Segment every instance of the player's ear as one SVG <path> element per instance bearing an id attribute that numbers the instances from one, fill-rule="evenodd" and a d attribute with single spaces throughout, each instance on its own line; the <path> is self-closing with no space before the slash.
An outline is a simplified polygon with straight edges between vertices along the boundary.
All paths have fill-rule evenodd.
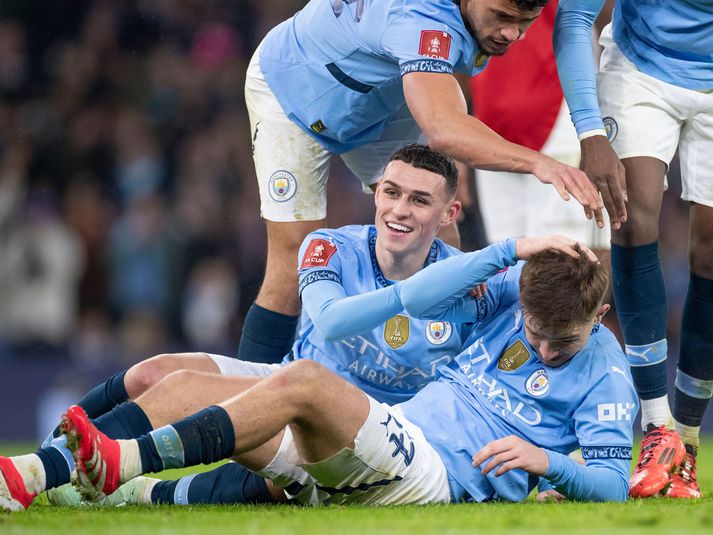
<path id="1" fill-rule="evenodd" d="M 597 322 L 601 322 L 602 319 L 607 313 L 610 310 L 611 306 L 610 304 L 602 304 L 597 311 L 596 318 Z"/>
<path id="2" fill-rule="evenodd" d="M 448 207 L 446 213 L 444 217 L 440 222 L 440 226 L 446 226 L 450 224 L 455 222 L 462 209 L 461 201 L 454 200 Z"/>
<path id="3" fill-rule="evenodd" d="M 378 205 L 378 198 L 380 191 L 382 183 L 382 179 L 378 179 L 380 180 L 375 184 L 370 185 L 370 187 L 374 192 L 374 201 L 375 205 Z"/>

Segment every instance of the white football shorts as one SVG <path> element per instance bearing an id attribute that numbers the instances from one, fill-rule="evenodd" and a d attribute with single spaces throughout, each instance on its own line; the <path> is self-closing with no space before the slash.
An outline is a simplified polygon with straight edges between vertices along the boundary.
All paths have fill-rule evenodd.
<path id="1" fill-rule="evenodd" d="M 710 164 L 713 151 L 713 87 L 708 91 L 696 91 L 669 84 L 641 72 L 624 55 L 614 42 L 609 24 L 601 34 L 600 43 L 604 48 L 597 80 L 599 101 L 610 142 L 621 159 L 640 156 L 653 157 L 669 165 L 678 147 L 680 156 L 682 187 L 682 199 L 713 207 L 713 171 Z"/>
<path id="2" fill-rule="evenodd" d="M 291 436 L 287 431 L 275 459 L 260 474 L 273 480 L 276 484 L 291 488 L 298 494 L 297 501 L 314 505 L 331 504 L 358 504 L 381 505 L 448 503 L 451 499 L 446 469 L 439 455 L 426 439 L 420 428 L 407 420 L 400 409 L 370 398 L 370 411 L 366 421 L 357 433 L 354 449 L 345 448 L 326 460 L 315 463 L 300 463 L 296 465 L 311 477 L 310 483 L 304 483 L 301 470 L 295 471 L 295 463 L 299 456 Z M 296 486 L 289 482 L 300 481 L 301 485 Z"/>
<path id="3" fill-rule="evenodd" d="M 492 171 L 476 170 L 476 181 L 479 206 L 488 240 L 492 243 L 513 237 L 538 236 L 553 234 L 563 235 L 583 243 L 592 249 L 609 249 L 611 233 L 607 217 L 603 229 L 598 228 L 595 221 L 586 219 L 582 206 L 574 199 L 563 201 L 553 186 L 541 183 L 534 175 Z M 574 128 L 569 117 L 569 111 L 564 100 L 552 131 L 541 152 L 561 162 L 577 167 L 579 163 L 579 142 Z"/>
<path id="4" fill-rule="evenodd" d="M 269 375 L 280 368 L 281 364 L 274 364 L 260 363 L 245 361 L 235 358 L 214 354 L 204 353 L 211 358 L 218 367 L 222 376 L 238 376 L 261 377 L 265 377 Z"/>
<path id="5" fill-rule="evenodd" d="M 245 95 L 250 121 L 254 160 L 261 201 L 261 214 L 263 218 L 277 222 L 324 220 L 327 213 L 327 183 L 331 153 L 287 117 L 265 80 L 260 69 L 258 48 L 251 59 L 246 76 Z M 361 182 L 365 191 L 369 191 L 368 187 L 378 181 L 389 158 L 400 147 L 424 139 L 418 126 L 405 104 L 394 117 L 379 140 L 341 155 L 342 160 Z"/>

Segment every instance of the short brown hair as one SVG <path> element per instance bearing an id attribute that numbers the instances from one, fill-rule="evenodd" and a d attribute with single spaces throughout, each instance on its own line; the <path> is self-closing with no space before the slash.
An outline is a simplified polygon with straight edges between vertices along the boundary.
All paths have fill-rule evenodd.
<path id="1" fill-rule="evenodd" d="M 603 300 L 608 287 L 608 274 L 606 268 L 598 262 L 592 262 L 577 244 L 576 247 L 581 256 L 577 259 L 559 251 L 549 250 L 532 256 L 523 267 L 519 283 L 520 291 L 520 303 L 524 312 L 530 315 L 540 329 L 548 335 L 556 335 L 580 327 L 592 318 Z"/>
<path id="2" fill-rule="evenodd" d="M 405 146 L 399 149 L 390 157 L 389 162 L 394 161 L 401 161 L 414 167 L 426 170 L 443 176 L 446 182 L 446 190 L 450 198 L 456 195 L 458 183 L 458 171 L 454 161 L 451 157 L 443 153 L 439 152 L 424 144 L 413 143 Z"/>

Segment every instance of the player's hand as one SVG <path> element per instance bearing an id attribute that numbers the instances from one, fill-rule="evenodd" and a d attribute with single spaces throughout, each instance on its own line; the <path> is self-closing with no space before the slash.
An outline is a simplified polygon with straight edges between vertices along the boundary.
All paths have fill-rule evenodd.
<path id="1" fill-rule="evenodd" d="M 578 244 L 581 251 L 585 253 L 592 262 L 597 262 L 598 260 L 595 254 L 585 245 L 572 239 L 556 235 L 551 236 L 518 238 L 516 241 L 516 254 L 519 259 L 526 260 L 538 253 L 548 250 L 557 250 L 576 258 L 580 258 L 580 254 L 574 247 Z"/>
<path id="2" fill-rule="evenodd" d="M 504 438 L 492 441 L 485 446 L 473 457 L 472 464 L 476 468 L 482 466 L 481 471 L 484 476 L 497 467 L 494 475 L 499 476 L 513 469 L 521 469 L 533 475 L 543 476 L 549 467 L 549 460 L 545 450 L 513 435 Z"/>
<path id="3" fill-rule="evenodd" d="M 483 282 L 473 287 L 469 292 L 469 295 L 476 299 L 481 299 L 487 292 L 487 283 Z"/>
<path id="4" fill-rule="evenodd" d="M 584 172 L 576 168 L 557 161 L 544 155 L 540 154 L 531 172 L 542 182 L 546 184 L 552 184 L 564 200 L 568 202 L 571 194 L 584 207 L 586 218 L 591 219 L 593 215 L 601 229 L 604 225 L 602 212 L 604 205 L 598 191 Z"/>
<path id="5" fill-rule="evenodd" d="M 627 193 L 625 169 L 605 136 L 598 135 L 584 139 L 581 143 L 581 161 L 580 166 L 600 193 L 609 216 L 612 228 L 617 231 L 627 219 L 627 211 L 626 207 Z"/>
<path id="6" fill-rule="evenodd" d="M 536 497 L 536 501 L 540 503 L 551 502 L 557 502 L 566 501 L 567 497 L 555 490 L 551 489 L 541 492 L 539 492 Z"/>

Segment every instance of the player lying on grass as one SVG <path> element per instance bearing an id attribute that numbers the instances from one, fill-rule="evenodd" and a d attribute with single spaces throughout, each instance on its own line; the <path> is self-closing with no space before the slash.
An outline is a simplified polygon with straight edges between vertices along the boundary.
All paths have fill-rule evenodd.
<path id="1" fill-rule="evenodd" d="M 352 503 L 391 504 L 525 498 L 540 476 L 569 498 L 587 500 L 626 500 L 627 483 L 632 441 L 632 420 L 637 408 L 636 395 L 624 366 L 625 358 L 613 336 L 597 323 L 609 307 L 601 303 L 607 283 L 604 268 L 582 255 L 577 260 L 562 252 L 546 251 L 490 280 L 484 304 L 477 313 L 472 301 L 462 296 L 475 281 L 472 274 L 477 252 L 435 263 L 395 287 L 403 306 L 414 316 L 432 315 L 455 320 L 477 314 L 478 324 L 467 349 L 449 365 L 439 368 L 440 376 L 407 402 L 391 407 L 380 403 L 315 362 L 305 360 L 290 364 L 263 380 L 247 379 L 242 394 L 135 440 L 113 441 L 96 430 L 79 407 L 71 407 L 61 425 L 78 460 L 80 479 L 96 493 L 112 493 L 120 483 L 144 472 L 213 461 L 230 456 L 284 484 L 300 485 L 294 470 L 307 472 L 314 482 L 312 499 L 318 503 Z M 584 467 L 563 455 L 581 446 L 587 463 Z M 513 259 L 515 244 L 510 240 L 505 247 Z"/>
<path id="2" fill-rule="evenodd" d="M 488 443 L 478 461 L 500 452 L 492 461 L 511 460 L 502 469 L 523 468 L 550 480 L 566 496 L 577 499 L 625 499 L 631 446 L 631 419 L 637 408 L 630 381 L 620 366 L 623 356 L 613 336 L 597 323 L 609 306 L 600 304 L 607 280 L 601 266 L 582 256 L 578 261 L 557 253 L 542 253 L 523 268 L 521 299 L 525 314 L 517 301 L 521 266 L 494 277 L 480 308 L 468 297 L 452 298 L 442 303 L 445 296 L 462 296 L 481 276 L 483 253 L 499 249 L 500 245 L 435 264 L 395 286 L 407 310 L 418 315 L 438 313 L 444 319 L 479 318 L 470 347 L 448 366 L 440 368 L 442 378 L 393 411 L 309 360 L 292 363 L 266 379 L 236 378 L 248 391 L 220 407 L 212 407 L 185 421 L 160 429 L 138 441 L 116 442 L 102 436 L 102 442 L 117 454 L 120 443 L 133 448 L 135 465 L 122 472 L 125 478 L 139 470 L 152 470 L 215 459 L 237 452 L 238 460 L 298 494 L 303 461 L 315 481 L 313 501 L 328 501 L 319 489 L 343 487 L 337 480 L 349 481 L 349 487 L 371 488 L 373 474 L 365 473 L 353 480 L 341 473 L 331 476 L 310 465 L 345 446 L 364 445 L 338 456 L 351 459 L 338 466 L 350 466 L 365 457 L 373 467 L 381 450 L 394 466 L 380 466 L 377 474 L 392 473 L 396 490 L 406 488 L 404 495 L 371 491 L 341 497 L 374 503 L 404 503 L 447 499 L 448 484 L 434 495 L 430 485 L 448 470 L 454 499 L 523 499 L 537 480 L 516 469 L 496 479 L 488 467 L 482 473 L 468 465 L 470 456 Z M 5 473 L 5 481 L 20 480 L 24 492 L 41 491 L 41 464 L 23 461 L 13 473 Z M 104 492 L 112 491 L 119 482 L 119 474 L 111 459 L 104 459 L 111 472 L 98 475 Z M 73 407 L 66 425 L 73 434 L 77 425 L 88 425 L 84 413 Z M 562 455 L 581 445 L 588 464 L 583 468 Z M 512 263 L 516 254 L 511 240 L 502 252 L 502 263 Z M 240 423 L 241 435 L 236 440 L 226 410 Z M 427 478 L 418 476 L 425 463 L 433 469 Z M 89 453 L 90 436 L 84 432 L 84 454 Z M 533 239 L 517 241 L 519 248 L 533 243 Z M 10 496 L 18 501 L 21 494 L 16 486 Z M 564 240 L 557 246 L 566 249 L 575 243 Z M 404 416 L 422 428 L 428 440 Z M 523 437 L 540 445 L 544 450 L 526 442 Z M 416 459 L 418 469 L 408 469 Z M 289 422 L 290 432 L 282 433 Z"/>
<path id="3" fill-rule="evenodd" d="M 458 173 L 451 159 L 420 144 L 402 148 L 392 156 L 376 195 L 376 225 L 320 231 L 309 236 L 301 248 L 300 287 L 304 307 L 301 334 L 287 360 L 307 358 L 317 360 L 379 400 L 391 404 L 406 400 L 433 378 L 436 367 L 458 355 L 471 326 L 443 321 L 433 322 L 410 318 L 390 296 L 394 280 L 402 279 L 429 264 L 461 252 L 434 238 L 440 226 L 454 221 L 461 205 L 454 201 Z M 233 395 L 231 383 L 215 378 L 215 374 L 265 376 L 280 367 L 246 362 L 226 357 L 196 353 L 158 356 L 138 364 L 93 389 L 77 403 L 94 419 L 101 430 L 114 438 L 132 438 Z M 272 500 L 261 478 L 233 463 L 212 472 L 174 482 L 149 482 L 141 488 L 157 503 L 229 503 Z M 71 460 L 63 461 L 62 450 L 69 457 L 60 438 L 51 448 L 48 440 L 39 457 L 58 467 L 49 469 L 52 485 L 70 480 Z M 49 495 L 52 504 L 79 504 L 79 497 L 68 485 Z M 147 389 L 167 377 L 158 392 L 166 391 L 166 398 L 140 397 Z M 169 420 L 155 411 L 180 404 L 182 412 L 171 414 Z M 195 395 L 198 391 L 206 394 L 206 400 Z"/>

